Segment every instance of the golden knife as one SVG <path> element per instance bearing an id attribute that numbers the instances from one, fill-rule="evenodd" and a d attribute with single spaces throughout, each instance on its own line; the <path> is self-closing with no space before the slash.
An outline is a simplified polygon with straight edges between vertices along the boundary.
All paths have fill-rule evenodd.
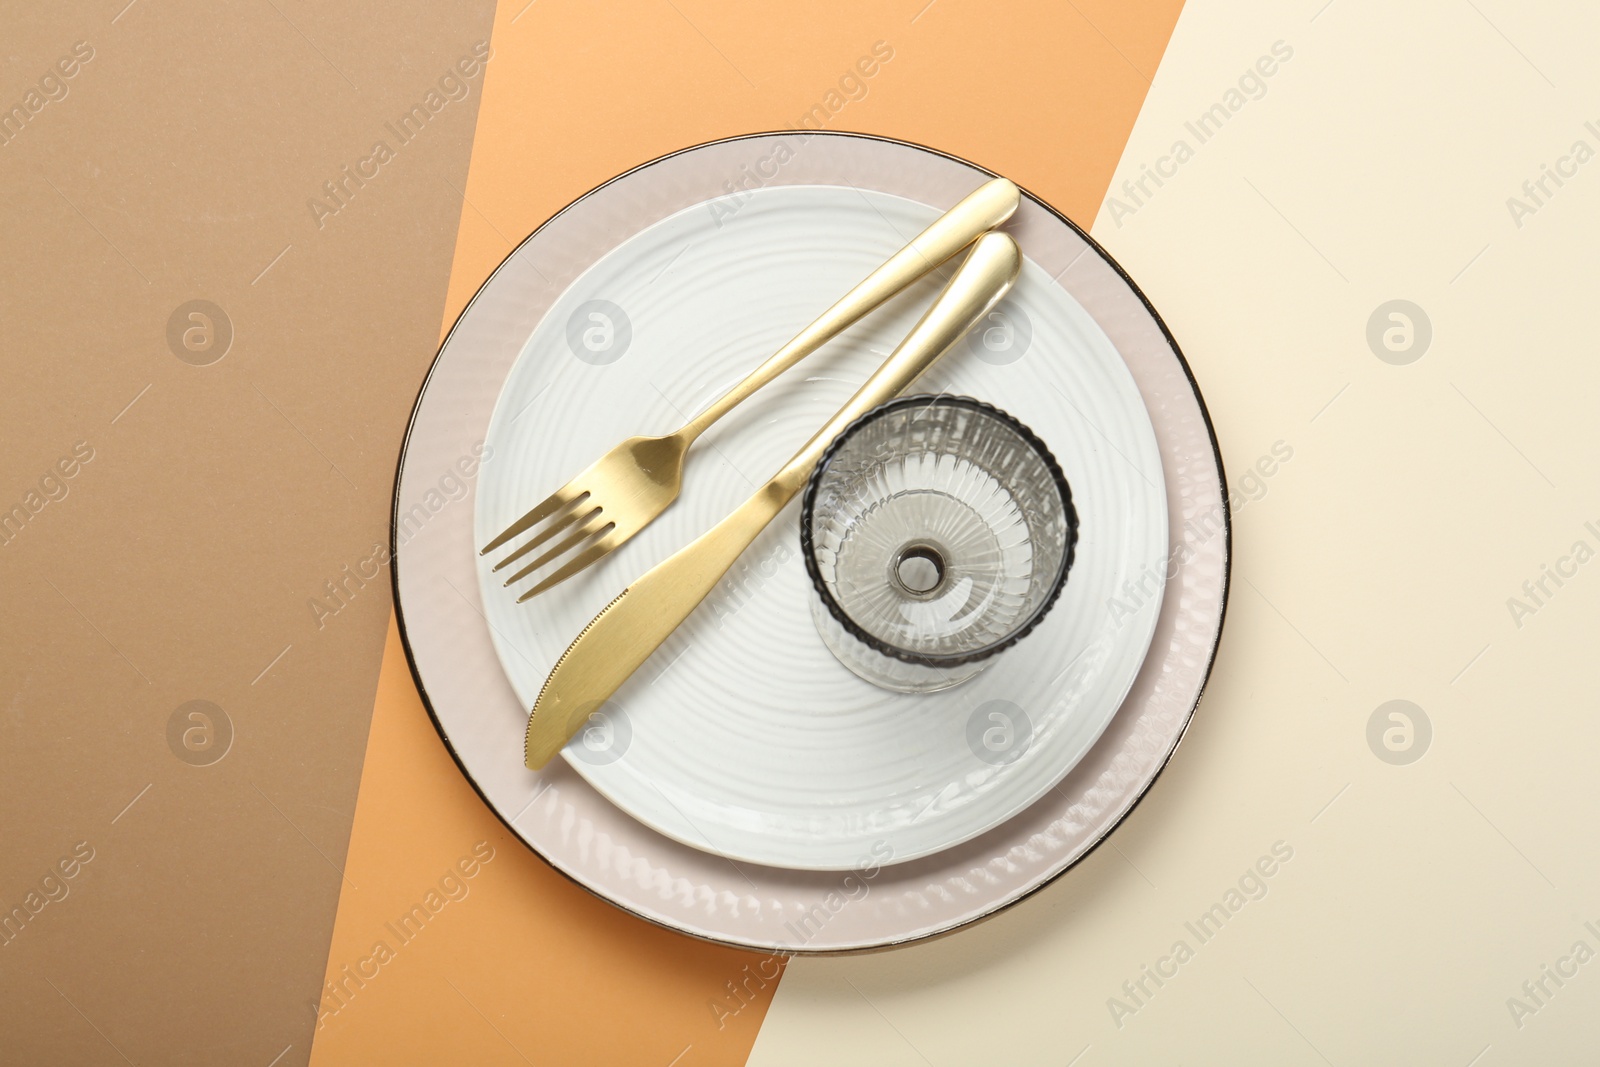
<path id="1" fill-rule="evenodd" d="M 716 526 L 636 580 L 591 620 L 558 660 L 531 710 L 525 745 L 525 762 L 530 769 L 541 769 L 588 719 L 652 654 L 708 594 L 746 548 L 803 486 L 827 445 L 855 419 L 904 390 L 989 311 L 1010 288 L 1020 272 L 1021 257 L 1013 238 L 993 231 L 980 238 L 936 301 L 891 355 L 834 417 L 764 486 Z"/>

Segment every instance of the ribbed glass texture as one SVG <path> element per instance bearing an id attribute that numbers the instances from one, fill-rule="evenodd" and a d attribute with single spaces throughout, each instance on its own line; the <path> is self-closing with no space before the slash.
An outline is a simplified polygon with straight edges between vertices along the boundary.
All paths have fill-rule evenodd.
<path id="1" fill-rule="evenodd" d="M 968 397 L 899 397 L 858 420 L 835 441 L 811 478 L 802 510 L 802 542 L 814 586 L 813 614 L 826 646 L 852 671 L 878 685 L 901 692 L 929 692 L 966 681 L 1039 622 L 1059 593 L 1070 564 L 1077 524 L 1065 478 L 1047 448 L 1025 427 L 997 409 Z"/>

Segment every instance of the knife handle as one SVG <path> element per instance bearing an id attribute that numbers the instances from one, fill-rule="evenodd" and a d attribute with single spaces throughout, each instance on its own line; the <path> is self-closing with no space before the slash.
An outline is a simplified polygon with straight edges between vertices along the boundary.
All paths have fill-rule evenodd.
<path id="1" fill-rule="evenodd" d="M 860 416 L 904 391 L 985 315 L 1010 289 L 1020 273 L 1021 257 L 1015 241 L 1005 233 L 991 232 L 981 237 L 939 297 L 890 356 L 823 428 L 817 432 L 769 483 L 774 495 L 781 494 L 785 502 L 804 485 L 828 444 Z"/>
<path id="2" fill-rule="evenodd" d="M 727 412 L 906 287 L 950 259 L 989 230 L 1008 220 L 1021 202 L 1018 188 L 1008 179 L 996 178 L 985 183 L 950 209 L 798 334 L 773 356 L 680 429 L 676 434 L 689 444 Z"/>

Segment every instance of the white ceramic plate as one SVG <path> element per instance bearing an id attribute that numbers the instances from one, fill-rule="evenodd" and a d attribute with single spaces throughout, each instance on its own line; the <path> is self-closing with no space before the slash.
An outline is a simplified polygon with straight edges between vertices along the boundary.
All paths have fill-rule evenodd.
<path id="1" fill-rule="evenodd" d="M 1081 522 L 1078 552 L 1063 595 L 1039 629 L 968 684 L 925 696 L 890 693 L 857 678 L 831 656 L 813 627 L 794 504 L 772 524 L 725 581 L 562 753 L 576 770 L 624 811 L 669 837 L 729 858 L 781 867 L 843 871 L 880 844 L 909 860 L 958 844 L 1000 824 L 1051 788 L 1092 744 L 1120 705 L 1146 654 L 1156 610 L 1121 621 L 1109 606 L 1167 552 L 1166 505 L 1159 452 L 1139 391 L 1111 342 L 1073 297 L 1030 260 L 1013 291 L 971 338 L 942 357 L 918 389 L 976 396 L 1013 414 L 1039 434 L 1064 468 Z M 872 190 L 810 185 L 761 189 L 728 210 L 725 199 L 688 208 L 622 241 L 566 290 L 531 334 L 506 382 L 486 437 L 495 460 L 484 466 L 476 499 L 476 536 L 482 544 L 625 436 L 670 431 L 747 372 L 939 215 L 935 208 Z M 613 559 L 520 606 L 490 567 L 499 554 L 478 560 L 482 600 L 503 668 L 524 705 L 531 706 L 553 664 L 575 636 L 629 581 L 726 515 L 838 409 L 913 325 L 943 282 L 934 276 L 735 410 L 691 451 L 683 496 Z"/>
<path id="2" fill-rule="evenodd" d="M 1165 475 L 1169 542 L 1175 547 L 1148 657 L 1107 730 L 1054 789 L 998 827 L 945 851 L 901 863 L 882 846 L 863 869 L 842 874 L 736 863 L 670 839 L 625 814 L 561 760 L 534 774 L 520 764 L 527 711 L 500 667 L 477 587 L 472 497 L 477 454 L 512 367 L 558 296 L 619 243 L 754 174 L 771 186 L 844 184 L 946 208 L 990 175 L 974 165 L 914 145 L 852 134 L 767 134 L 716 142 L 666 156 L 620 176 L 566 208 L 514 251 L 479 291 L 444 343 L 415 406 L 397 473 L 393 537 L 395 602 L 403 641 L 422 699 L 463 773 L 510 831 L 559 871 L 621 909 L 674 930 L 726 944 L 794 955 L 863 951 L 937 936 L 994 914 L 1045 886 L 1094 848 L 1136 805 L 1169 759 L 1193 714 L 1214 657 L 1227 598 L 1229 538 L 1222 469 L 1205 407 L 1181 354 L 1150 306 L 1105 252 L 1044 203 L 1027 195 L 1008 228 L 1025 252 L 1083 307 L 1120 353 L 1150 413 Z M 1135 598 L 1134 612 L 1156 610 Z"/>

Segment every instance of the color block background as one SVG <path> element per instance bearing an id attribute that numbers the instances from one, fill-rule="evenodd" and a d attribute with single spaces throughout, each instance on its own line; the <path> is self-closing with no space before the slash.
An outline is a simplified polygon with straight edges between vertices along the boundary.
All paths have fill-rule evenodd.
<path id="1" fill-rule="evenodd" d="M 390 607 L 385 577 L 348 587 L 347 606 L 319 621 L 307 605 L 383 540 L 395 461 L 410 404 L 437 342 L 483 79 L 481 71 L 386 165 L 320 226 L 306 204 L 369 153 L 386 128 L 490 35 L 492 4 L 399 3 L 373 8 L 275 0 L 234 4 L 115 0 L 109 3 L 0 4 L 0 99 L 30 114 L 0 147 L 5 384 L 0 390 L 0 498 L 9 512 L 81 441 L 94 455 L 0 550 L 0 819 L 0 909 L 24 906 L 54 863 L 85 841 L 95 857 L 0 950 L 0 1058 L 9 1063 L 305 1063 L 337 902 Z M 194 299 L 222 309 L 192 340 L 203 347 L 182 361 L 169 341 L 169 319 Z M 65 79 L 55 64 L 80 41 L 93 55 Z M 214 704 L 208 723 L 172 719 L 191 700 Z"/>
<path id="2" fill-rule="evenodd" d="M 1600 178 L 1578 142 L 1599 153 L 1600 83 L 1585 52 L 1600 23 L 1585 5 L 1433 0 L 1397 8 L 1370 0 L 1006 3 L 947 0 L 774 8 L 695 0 L 326 7 L 293 0 L 228 5 L 116 0 L 61 11 L 5 4 L 0 107 L 28 110 L 0 149 L 8 285 L 0 287 L 8 389 L 0 391 L 0 507 L 29 513 L 0 547 L 0 642 L 1 910 L 25 912 L 0 943 L 0 1060 L 9 1063 L 972 1063 L 1573 1063 L 1591 1057 L 1600 1010 L 1600 935 L 1593 716 L 1596 585 L 1578 542 L 1600 552 L 1589 318 Z M 730 1017 L 726 985 L 782 963 L 703 945 L 625 917 L 556 876 L 504 832 L 458 775 L 420 707 L 393 630 L 385 578 L 352 581 L 385 535 L 389 486 L 406 414 L 442 332 L 509 248 L 563 204 L 624 168 L 700 140 L 798 123 L 879 40 L 895 55 L 827 125 L 918 140 L 999 170 L 1088 224 L 1160 308 L 1202 382 L 1235 487 L 1235 588 L 1221 656 L 1193 729 L 1158 786 L 1122 828 L 1066 878 L 997 919 L 933 944 L 868 957 L 792 961 Z M 176 355 L 168 318 L 191 300 L 211 301 L 231 325 L 230 347 Z M 1400 299 L 1426 349 L 1383 350 L 1384 306 Z M 1410 747 L 1385 748 L 1380 704 L 1409 700 Z M 436 88 L 443 102 L 402 146 L 388 128 Z M 198 698 L 222 710 L 194 748 L 179 708 Z M 404 940 L 391 927 L 431 891 L 445 903 Z M 69 480 L 43 482 L 80 441 L 94 452 Z M 44 81 L 79 41 L 94 52 L 69 79 Z M 364 182 L 347 179 L 381 139 L 396 149 Z M 493 46 L 486 68 L 443 83 L 481 41 Z M 94 852 L 68 880 L 49 874 L 82 841 Z M 1198 934 L 1191 927 L 1220 902 L 1228 918 Z"/>

